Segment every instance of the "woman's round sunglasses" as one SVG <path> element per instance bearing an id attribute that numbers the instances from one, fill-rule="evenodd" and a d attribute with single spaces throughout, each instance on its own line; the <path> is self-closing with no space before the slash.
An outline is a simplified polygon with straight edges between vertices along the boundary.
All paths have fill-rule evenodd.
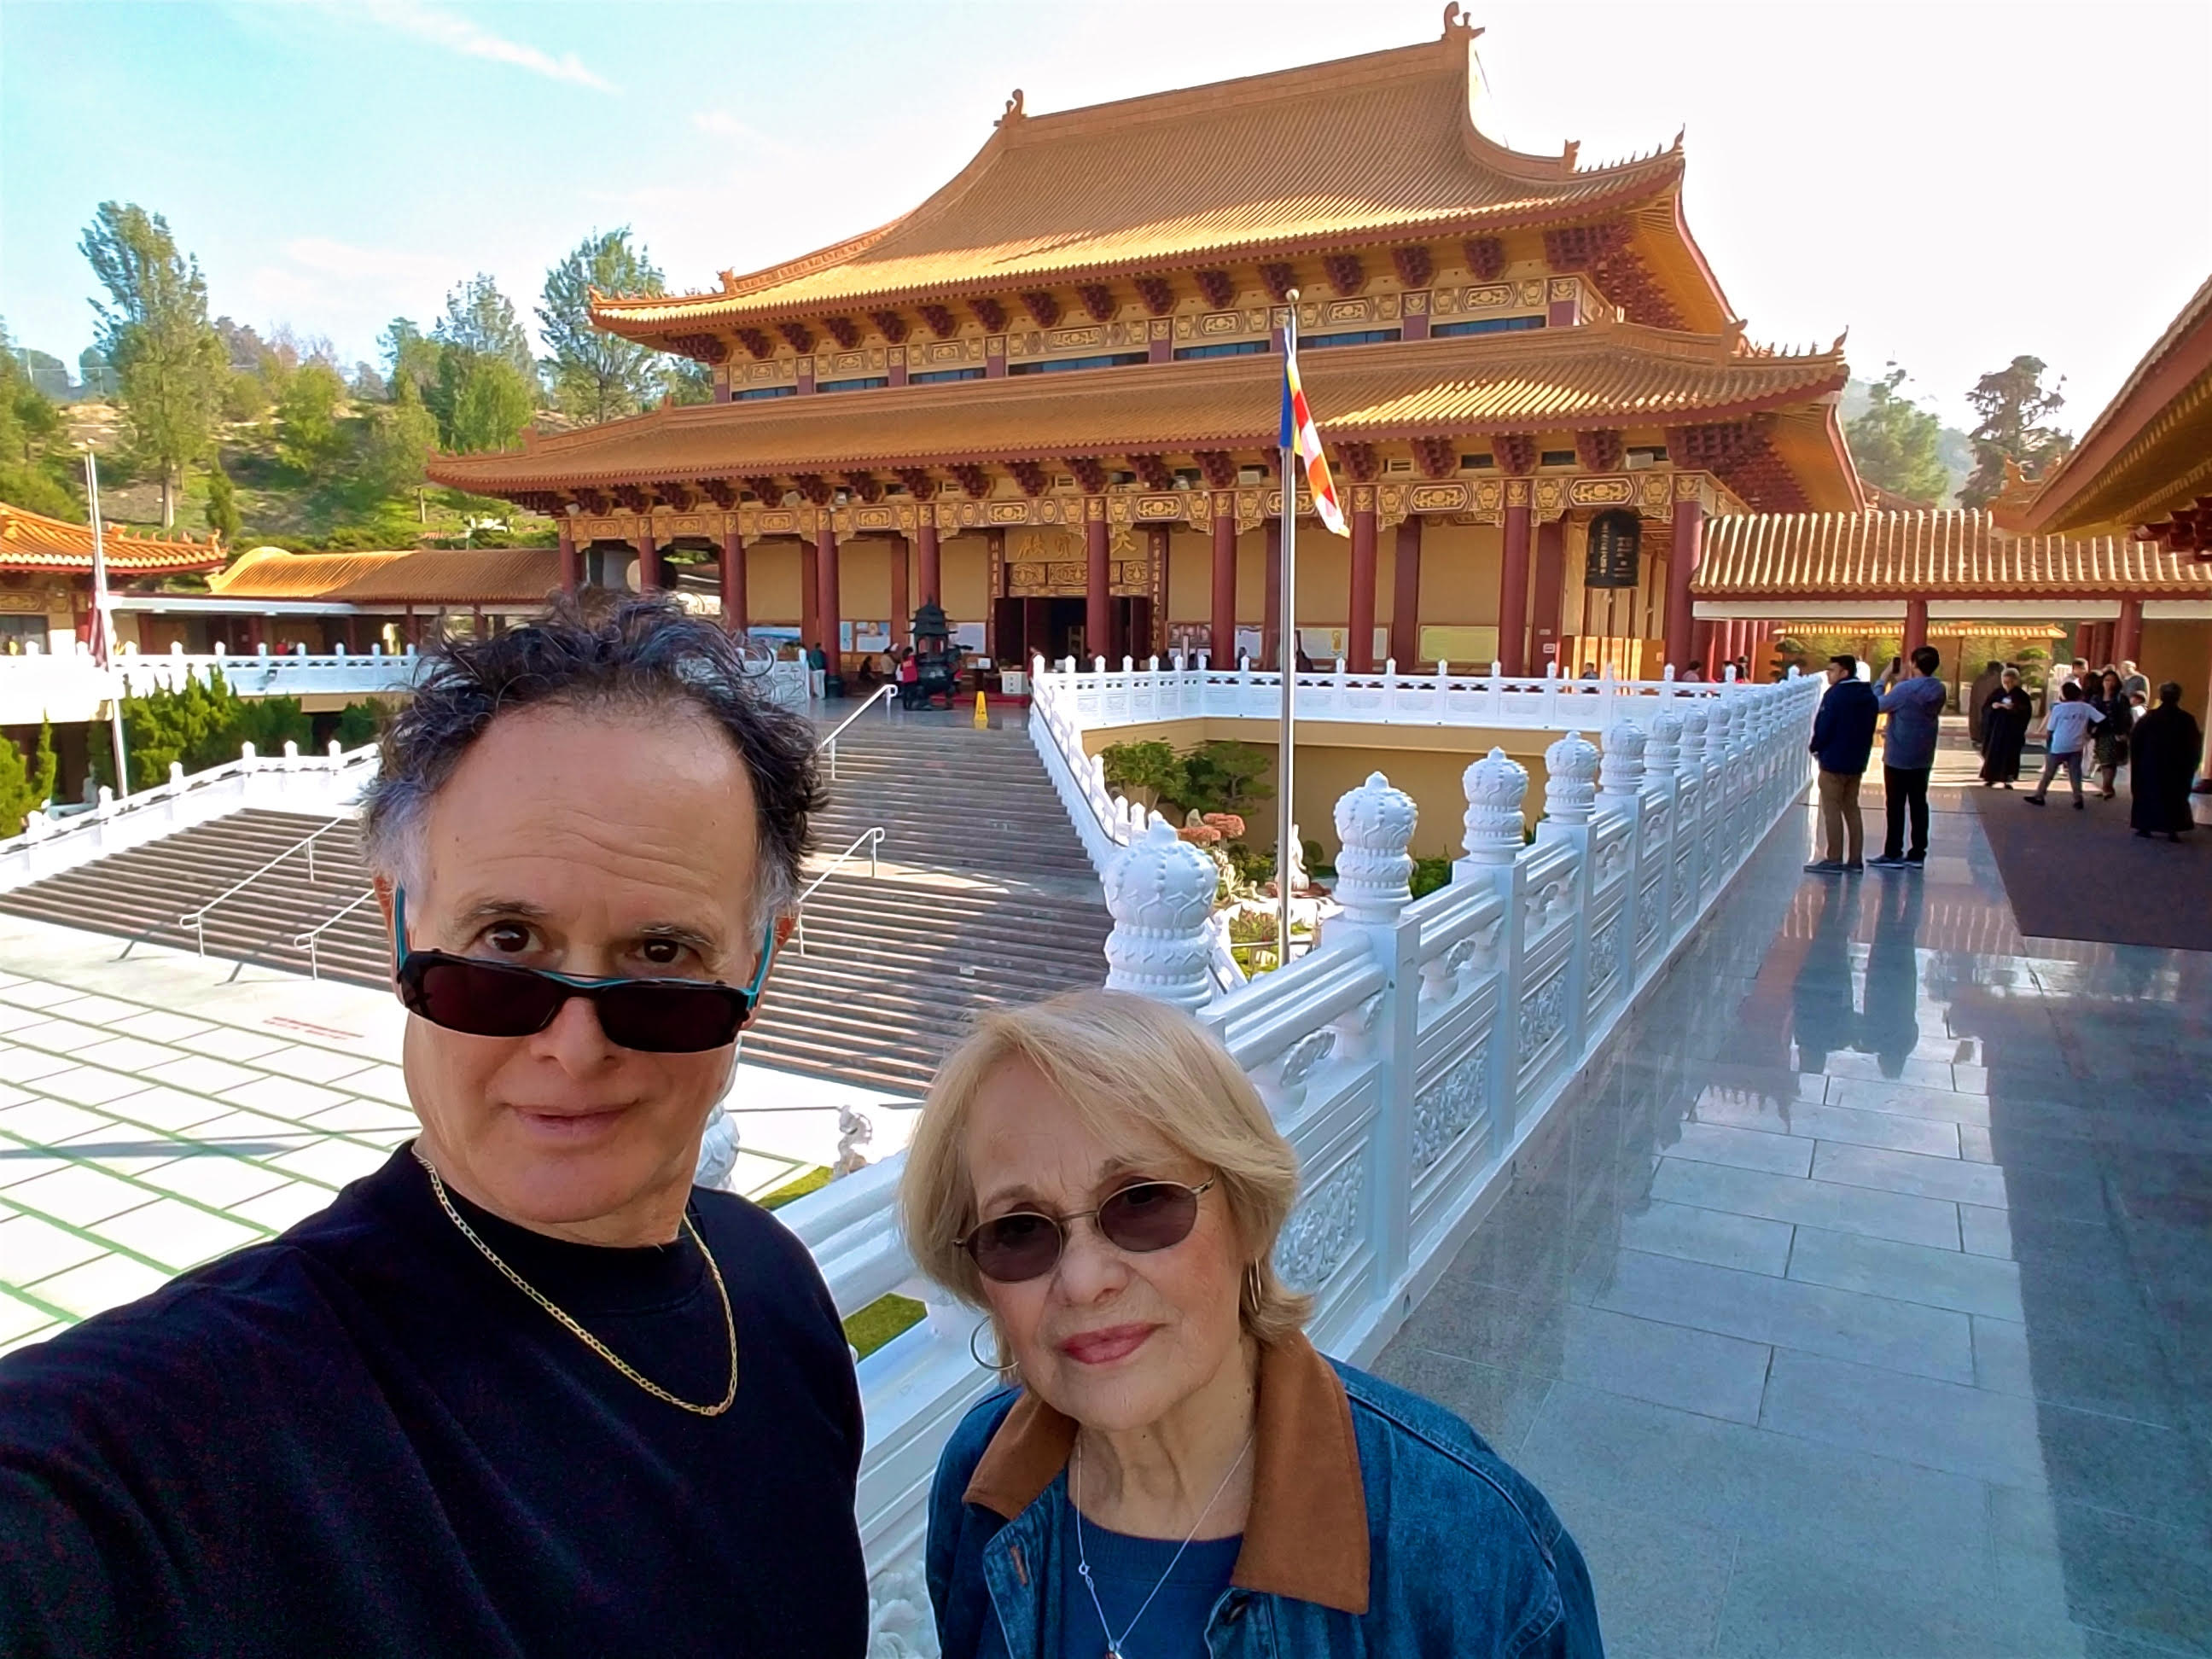
<path id="1" fill-rule="evenodd" d="M 1162 1181 L 1137 1182 L 1117 1191 L 1094 1210 L 1057 1216 L 1021 1210 L 981 1223 L 954 1243 L 969 1255 L 981 1274 L 1000 1283 L 1019 1283 L 1041 1277 L 1054 1269 L 1065 1249 L 1068 1223 L 1090 1216 L 1109 1243 L 1129 1254 L 1148 1254 L 1182 1243 L 1195 1226 L 1200 1195 L 1216 1183 L 1214 1176 L 1195 1186 Z"/>
<path id="2" fill-rule="evenodd" d="M 401 1001 L 410 1012 L 443 1028 L 470 1035 L 500 1037 L 524 1037 L 546 1030 L 572 998 L 589 1000 L 608 1041 L 622 1048 L 652 1053 L 696 1053 L 730 1045 L 757 1006 L 773 955 L 773 933 L 763 941 L 759 968 L 750 987 L 676 979 L 582 977 L 436 951 L 415 951 L 407 942 L 404 888 L 394 891 L 395 980 Z"/>

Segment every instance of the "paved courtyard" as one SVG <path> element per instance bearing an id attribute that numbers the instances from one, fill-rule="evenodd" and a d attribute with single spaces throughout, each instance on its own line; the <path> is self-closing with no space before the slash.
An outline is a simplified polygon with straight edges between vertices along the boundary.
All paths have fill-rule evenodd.
<path id="1" fill-rule="evenodd" d="M 256 969 L 151 948 L 119 962 L 118 939 L 0 916 L 0 1351 L 46 1338 L 73 1322 L 148 1293 L 179 1271 L 275 1234 L 327 1205 L 339 1187 L 377 1168 L 416 1128 L 398 1063 L 404 1015 L 390 994 Z M 871 1158 L 903 1146 L 913 1113 L 876 1106 L 867 1092 L 746 1065 L 731 1091 L 743 1146 L 732 1185 L 757 1196 L 836 1157 L 839 1102 L 866 1107 L 875 1127 Z"/>
<path id="2" fill-rule="evenodd" d="M 1808 830 L 1793 818 L 1770 837 L 1715 915 L 1564 1104 L 1500 1202 L 1380 1362 L 1382 1371 L 1461 1410 L 1550 1495 L 1592 1562 L 1610 1653 L 1629 1659 L 1730 1656 L 2212 1655 L 2212 956 L 2021 938 L 1975 815 L 1955 787 L 1939 789 L 1927 872 L 1843 880 L 1802 876 Z"/>

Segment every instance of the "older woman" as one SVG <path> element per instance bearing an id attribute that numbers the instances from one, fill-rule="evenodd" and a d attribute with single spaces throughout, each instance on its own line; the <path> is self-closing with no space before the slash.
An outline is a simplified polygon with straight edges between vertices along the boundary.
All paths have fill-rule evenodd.
<path id="1" fill-rule="evenodd" d="M 1310 1305 L 1277 1278 L 1271 1252 L 1296 1194 L 1297 1160 L 1243 1073 L 1188 1015 L 1115 992 L 1082 992 L 989 1017 L 940 1072 L 910 1152 L 901 1202 L 913 1252 L 925 1273 L 987 1315 L 998 1369 L 1011 1383 L 973 1410 L 946 1445 L 932 1492 L 927 1571 L 945 1659 L 1172 1655 L 1599 1656 L 1601 1647 L 1589 1580 L 1577 1548 L 1543 1498 L 1460 1419 L 1427 1402 L 1320 1356 L 1300 1331 Z"/>

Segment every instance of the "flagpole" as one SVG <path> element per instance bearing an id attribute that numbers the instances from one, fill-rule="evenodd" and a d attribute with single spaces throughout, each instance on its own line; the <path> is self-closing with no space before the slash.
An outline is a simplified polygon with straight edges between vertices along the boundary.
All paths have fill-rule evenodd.
<path id="1" fill-rule="evenodd" d="M 95 453 L 88 447 L 84 458 L 92 542 L 94 620 L 96 643 L 95 662 L 103 670 L 112 669 L 115 652 L 104 548 L 104 530 L 100 502 Z M 125 799 L 129 793 L 120 683 L 110 673 L 110 737 L 115 777 L 115 799 Z"/>
<path id="2" fill-rule="evenodd" d="M 1282 502 L 1279 539 L 1279 657 L 1280 697 L 1279 721 L 1279 793 L 1277 876 L 1279 934 L 1278 967 L 1288 967 L 1291 947 L 1291 872 L 1293 868 L 1293 816 L 1295 679 L 1297 655 L 1295 611 L 1296 580 L 1296 470 L 1293 442 L 1285 442 L 1279 457 Z M 1294 288 L 1287 291 L 1284 341 L 1286 362 L 1295 359 L 1299 292 Z M 1279 437 L 1294 441 L 1295 436 L 1286 422 Z"/>

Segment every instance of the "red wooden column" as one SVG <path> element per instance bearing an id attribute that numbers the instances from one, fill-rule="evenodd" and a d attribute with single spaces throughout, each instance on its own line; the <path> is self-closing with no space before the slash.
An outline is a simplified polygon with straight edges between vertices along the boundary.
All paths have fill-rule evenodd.
<path id="1" fill-rule="evenodd" d="M 916 539 L 918 591 L 918 605 L 942 604 L 941 591 L 939 534 L 933 507 L 924 505 L 921 509 Z"/>
<path id="2" fill-rule="evenodd" d="M 664 586 L 656 538 L 649 528 L 641 532 L 638 542 L 639 559 L 636 587 L 641 593 L 653 592 Z"/>
<path id="3" fill-rule="evenodd" d="M 562 592 L 572 596 L 577 592 L 581 584 L 580 562 L 574 539 L 573 522 L 565 516 L 556 521 L 557 525 L 560 587 Z"/>
<path id="4" fill-rule="evenodd" d="M 890 558 L 891 599 L 890 638 L 894 647 L 902 647 L 908 643 L 911 609 L 909 596 L 909 544 L 907 538 L 902 535 L 891 538 Z"/>
<path id="5" fill-rule="evenodd" d="M 1666 660 L 1680 676 L 1695 654 L 1691 582 L 1701 558 L 1705 508 L 1696 492 L 1696 480 L 1677 477 L 1677 498 L 1674 503 L 1672 548 L 1668 562 L 1664 639 Z M 1709 679 L 1720 677 L 1708 651 L 1705 672 Z"/>
<path id="6" fill-rule="evenodd" d="M 1902 639 L 1902 653 L 1908 661 L 1915 650 L 1927 643 L 1928 631 L 1928 605 L 1924 599 L 1907 599 Z"/>
<path id="7" fill-rule="evenodd" d="M 1266 520 L 1262 635 L 1260 668 L 1271 671 L 1280 666 L 1281 578 L 1283 519 L 1279 516 Z"/>
<path id="8" fill-rule="evenodd" d="M 1531 487 L 1527 479 L 1507 479 L 1503 532 L 1503 553 L 1499 595 L 1499 660 L 1506 675 L 1522 675 L 1529 672 L 1527 661 L 1527 618 L 1532 498 Z"/>
<path id="9" fill-rule="evenodd" d="M 1377 568 L 1377 529 L 1375 487 L 1355 483 L 1352 489 L 1350 588 L 1347 617 L 1346 667 L 1350 672 L 1364 673 L 1374 672 L 1372 641 L 1376 605 Z"/>
<path id="10" fill-rule="evenodd" d="M 1390 653 L 1401 672 L 1411 672 L 1419 660 L 1419 603 L 1421 570 L 1422 520 L 1419 515 L 1409 515 L 1396 529 L 1393 615 L 1390 629 Z"/>
<path id="11" fill-rule="evenodd" d="M 1109 577 L 1109 533 L 1105 514 L 1105 500 L 1094 495 L 1085 500 L 1085 650 L 1089 657 L 1106 657 L 1110 666 L 1118 666 L 1118 652 L 1113 629 L 1113 609 Z"/>
<path id="12" fill-rule="evenodd" d="M 802 538 L 799 544 L 802 645 L 809 647 L 821 642 L 819 624 L 817 568 L 818 561 L 814 543 Z"/>
<path id="13" fill-rule="evenodd" d="M 1212 495 L 1211 591 L 1210 664 L 1216 667 L 1235 667 L 1237 584 L 1237 532 L 1233 495 L 1218 491 Z"/>
<path id="14" fill-rule="evenodd" d="M 842 620 L 838 546 L 830 512 L 825 507 L 819 514 L 816 553 L 817 585 L 817 622 L 832 674 L 842 674 L 839 629 Z"/>
<path id="15" fill-rule="evenodd" d="M 732 634 L 747 632 L 749 624 L 745 554 L 740 532 L 734 526 L 725 531 L 721 545 L 720 573 L 723 626 Z"/>
<path id="16" fill-rule="evenodd" d="M 2122 599 L 2119 617 L 2116 625 L 2112 659 L 2117 664 L 2122 661 L 2138 659 L 2140 654 L 2143 614 L 2142 599 L 2137 597 Z"/>

